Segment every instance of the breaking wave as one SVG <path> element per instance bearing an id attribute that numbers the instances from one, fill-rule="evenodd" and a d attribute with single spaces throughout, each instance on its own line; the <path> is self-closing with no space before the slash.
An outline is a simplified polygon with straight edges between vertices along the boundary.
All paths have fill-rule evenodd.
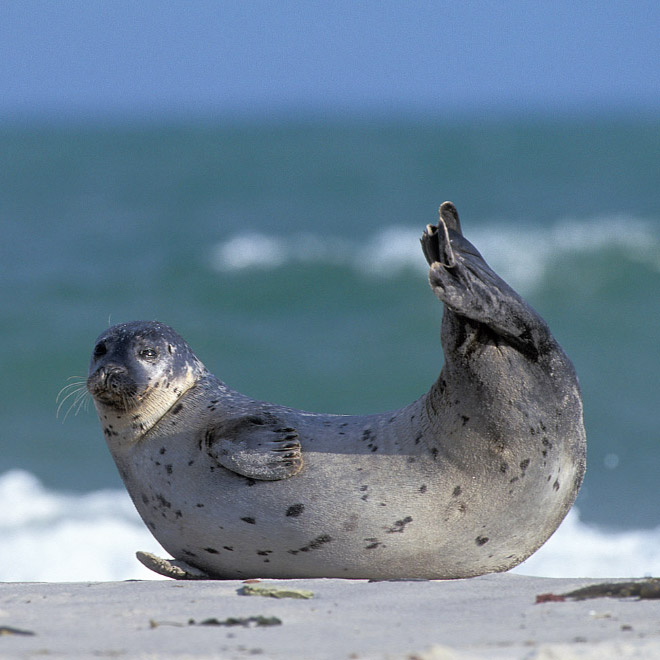
<path id="1" fill-rule="evenodd" d="M 506 280 L 523 292 L 528 292 L 542 282 L 547 273 L 565 257 L 616 253 L 619 259 L 643 263 L 660 272 L 660 233 L 654 223 L 645 220 L 614 216 L 587 220 L 565 220 L 548 227 L 526 227 L 495 223 L 471 229 L 468 237 L 478 248 L 493 268 Z M 253 232 L 237 234 L 212 247 L 211 261 L 213 269 L 223 272 L 234 272 L 246 269 L 275 269 L 298 263 L 337 266 L 352 268 L 363 274 L 392 275 L 405 269 L 426 270 L 419 246 L 420 230 L 396 226 L 386 228 L 364 244 L 337 237 L 326 237 L 313 234 L 296 234 L 286 237 Z"/>

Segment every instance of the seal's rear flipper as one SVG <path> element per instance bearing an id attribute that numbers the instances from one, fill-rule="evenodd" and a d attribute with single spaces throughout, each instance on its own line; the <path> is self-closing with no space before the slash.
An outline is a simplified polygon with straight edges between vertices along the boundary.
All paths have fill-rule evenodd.
<path id="1" fill-rule="evenodd" d="M 243 476 L 255 479 L 272 481 L 288 478 L 298 473 L 302 468 L 303 463 L 301 447 L 297 431 L 290 427 L 270 413 L 266 412 L 260 414 L 239 416 L 221 420 L 207 429 L 205 436 L 205 443 L 208 454 L 224 467 Z"/>
<path id="2" fill-rule="evenodd" d="M 430 266 L 429 281 L 436 296 L 456 315 L 483 324 L 521 351 L 531 357 L 536 357 L 551 336 L 544 322 L 529 305 L 491 269 L 476 248 L 462 236 L 458 214 L 452 202 L 444 202 L 440 208 L 440 215 L 437 227 L 428 225 L 421 239 L 423 252 Z"/>
<path id="3" fill-rule="evenodd" d="M 446 201 L 441 206 L 439 210 L 439 221 L 437 226 L 428 224 L 421 239 L 422 250 L 429 265 L 438 262 L 449 268 L 454 267 L 456 262 L 451 245 L 450 238 L 450 232 L 457 234 L 462 236 L 461 228 L 458 213 L 454 205 L 450 202 Z"/>
<path id="4" fill-rule="evenodd" d="M 151 553 L 142 551 L 136 551 L 136 557 L 145 567 L 162 576 L 180 580 L 207 580 L 213 578 L 203 571 L 184 562 L 179 560 L 161 558 Z"/>

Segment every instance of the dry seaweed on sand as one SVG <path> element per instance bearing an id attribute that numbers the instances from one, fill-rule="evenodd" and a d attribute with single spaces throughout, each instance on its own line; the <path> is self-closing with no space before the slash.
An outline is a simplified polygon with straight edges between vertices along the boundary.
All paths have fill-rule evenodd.
<path id="1" fill-rule="evenodd" d="M 33 636 L 37 634 L 33 631 L 21 629 L 2 625 L 4 626 L 0 626 L 0 636 L 9 636 L 16 635 L 29 636 Z"/>
<path id="2" fill-rule="evenodd" d="M 545 593 L 536 595 L 536 603 L 557 602 L 565 601 L 567 599 L 582 600 L 605 597 L 619 598 L 660 599 L 660 578 L 648 578 L 648 579 L 620 582 L 608 582 L 591 585 L 562 594 Z"/>
<path id="3" fill-rule="evenodd" d="M 314 597 L 314 593 L 308 590 L 291 588 L 283 588 L 268 586 L 264 586 L 252 584 L 247 584 L 238 590 L 238 594 L 248 596 L 258 596 L 278 598 L 310 599 Z"/>
<path id="4" fill-rule="evenodd" d="M 189 620 L 189 625 L 208 626 L 236 626 L 249 627 L 270 626 L 281 625 L 282 621 L 277 617 L 267 617 L 260 615 L 248 617 L 229 617 L 221 621 L 216 618 L 210 618 L 196 623 L 193 619 Z"/>

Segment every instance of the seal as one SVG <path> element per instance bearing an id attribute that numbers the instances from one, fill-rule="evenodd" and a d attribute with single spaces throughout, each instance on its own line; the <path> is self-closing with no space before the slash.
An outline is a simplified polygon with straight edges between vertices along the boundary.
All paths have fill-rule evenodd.
<path id="1" fill-rule="evenodd" d="M 444 304 L 441 337 L 445 360 L 439 377 L 424 396 L 398 411 L 364 416 L 316 414 L 251 399 L 235 391 L 211 374 L 179 335 L 163 323 L 139 321 L 112 326 L 99 337 L 93 350 L 87 386 L 95 403 L 105 438 L 129 493 L 144 522 L 173 560 L 138 552 L 141 561 L 158 572 L 175 578 L 427 578 L 459 578 L 506 570 L 527 558 L 549 538 L 573 504 L 585 471 L 586 442 L 579 385 L 573 366 L 538 314 L 489 267 L 474 246 L 463 237 L 456 208 L 447 201 L 441 207 L 437 226 L 428 225 L 421 238 L 432 290 Z"/>

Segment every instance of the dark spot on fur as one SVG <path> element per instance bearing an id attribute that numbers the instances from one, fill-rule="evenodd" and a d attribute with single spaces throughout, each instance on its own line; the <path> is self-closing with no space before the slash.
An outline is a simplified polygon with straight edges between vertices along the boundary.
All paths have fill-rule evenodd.
<path id="1" fill-rule="evenodd" d="M 197 557 L 197 555 L 193 552 L 187 549 L 183 549 L 183 554 L 184 554 L 191 557 Z"/>
<path id="2" fill-rule="evenodd" d="M 415 441 L 414 441 L 416 445 L 420 442 L 423 436 L 424 435 L 420 433 L 415 437 Z"/>
<path id="3" fill-rule="evenodd" d="M 253 517 L 249 517 L 245 516 L 247 517 L 241 517 L 241 520 L 249 524 L 256 524 L 256 522 L 254 518 Z"/>
<path id="4" fill-rule="evenodd" d="M 269 556 L 267 555 L 272 554 L 273 551 L 265 550 L 267 551 L 257 551 L 257 553 L 256 554 L 260 556 Z"/>
<path id="5" fill-rule="evenodd" d="M 169 464 L 165 466 L 165 467 L 167 474 L 172 474 L 173 470 L 173 466 L 170 464 Z"/>
<path id="6" fill-rule="evenodd" d="M 162 495 L 163 494 L 159 494 L 155 497 L 161 505 L 167 508 L 171 508 L 171 503 L 165 499 Z"/>
<path id="7" fill-rule="evenodd" d="M 365 538 L 367 539 L 363 539 L 369 544 L 364 547 L 368 550 L 373 549 L 374 549 L 382 545 L 384 546 L 385 545 L 376 538 Z"/>
<path id="8" fill-rule="evenodd" d="M 285 515 L 288 517 L 296 517 L 300 516 L 303 512 L 305 507 L 302 503 L 298 503 L 290 506 L 288 508 Z"/>
<path id="9" fill-rule="evenodd" d="M 195 461 L 193 460 L 189 460 L 188 462 L 188 466 L 192 466 L 193 465 Z"/>
<path id="10" fill-rule="evenodd" d="M 392 423 L 396 420 L 396 416 L 392 416 L 389 420 L 388 423 Z"/>
<path id="11" fill-rule="evenodd" d="M 525 472 L 525 471 L 528 467 L 530 463 L 530 459 L 525 459 L 520 463 L 520 467 L 523 473 Z"/>
<path id="12" fill-rule="evenodd" d="M 256 484 L 256 480 L 255 479 L 246 477 L 245 480 L 246 485 L 249 487 L 251 487 L 255 485 Z"/>
<path id="13" fill-rule="evenodd" d="M 368 490 L 368 485 L 361 485 L 359 489 L 360 491 L 364 491 Z"/>
<path id="14" fill-rule="evenodd" d="M 234 548 L 230 546 L 223 546 L 223 550 L 224 549 L 228 551 L 234 551 Z"/>
<path id="15" fill-rule="evenodd" d="M 500 469 L 499 467 L 501 473 L 506 473 L 506 472 L 508 469 L 508 465 L 506 462 L 502 462 L 500 465 Z"/>
<path id="16" fill-rule="evenodd" d="M 219 554 L 219 551 L 213 548 L 209 547 L 208 548 L 204 548 L 204 549 L 207 553 L 214 554 Z"/>
<path id="17" fill-rule="evenodd" d="M 141 498 L 144 504 L 148 504 L 149 500 L 148 496 L 147 495 L 143 493 L 141 496 Z"/>
<path id="18" fill-rule="evenodd" d="M 478 536 L 475 540 L 475 541 L 478 546 L 482 546 L 488 542 L 490 538 L 482 536 Z"/>
<path id="19" fill-rule="evenodd" d="M 510 485 L 511 484 L 514 483 L 519 480 L 519 477 L 513 477 L 513 478 L 509 480 Z"/>
<path id="20" fill-rule="evenodd" d="M 173 415 L 175 415 L 179 413 L 183 408 L 184 407 L 183 404 L 179 403 L 178 403 L 171 411 Z"/>
<path id="21" fill-rule="evenodd" d="M 559 490 L 560 485 L 558 480 L 554 480 L 556 481 L 553 484 L 553 488 L 555 491 Z"/>
<path id="22" fill-rule="evenodd" d="M 431 453 L 432 455 L 434 460 L 436 460 L 438 455 L 438 449 L 434 447 L 431 449 Z"/>
<path id="23" fill-rule="evenodd" d="M 181 510 L 177 510 L 175 511 L 175 515 L 177 518 L 181 518 L 183 514 L 182 514 Z"/>
<path id="24" fill-rule="evenodd" d="M 324 534 L 317 537 L 313 540 L 307 545 L 303 547 L 298 550 L 289 550 L 288 553 L 294 555 L 299 553 L 297 552 L 307 552 L 311 550 L 315 550 L 320 548 L 324 545 L 332 541 L 332 537 L 326 534 Z"/>
<path id="25" fill-rule="evenodd" d="M 332 541 L 332 539 L 329 535 L 325 534 L 317 537 L 309 544 L 309 548 L 314 549 L 318 549 L 323 545 Z"/>
<path id="26" fill-rule="evenodd" d="M 427 491 L 427 486 L 424 484 L 422 484 L 419 488 L 419 492 L 422 494 L 426 493 Z"/>
<path id="27" fill-rule="evenodd" d="M 461 486 L 456 486 L 453 491 L 452 494 L 454 497 L 458 497 L 462 493 L 462 489 Z"/>
<path id="28" fill-rule="evenodd" d="M 366 494 L 362 496 L 361 495 L 361 499 L 364 501 L 367 501 L 369 497 L 369 496 L 370 495 Z"/>
<path id="29" fill-rule="evenodd" d="M 362 439 L 363 441 L 367 441 L 371 438 L 372 432 L 370 429 L 365 429 L 362 434 Z"/>
<path id="30" fill-rule="evenodd" d="M 412 522 L 413 520 L 412 516 L 408 516 L 400 520 L 396 521 L 393 526 L 386 530 L 386 533 L 403 533 L 406 525 Z"/>
<path id="31" fill-rule="evenodd" d="M 166 453 L 166 451 L 165 447 L 161 447 L 159 451 L 160 454 L 162 455 Z"/>
<path id="32" fill-rule="evenodd" d="M 198 508 L 203 508 L 205 505 L 202 503 L 197 503 L 196 506 Z"/>
<path id="33" fill-rule="evenodd" d="M 469 420 L 470 418 L 464 415 L 461 415 L 462 423 L 463 421 L 463 426 L 465 426 Z"/>

